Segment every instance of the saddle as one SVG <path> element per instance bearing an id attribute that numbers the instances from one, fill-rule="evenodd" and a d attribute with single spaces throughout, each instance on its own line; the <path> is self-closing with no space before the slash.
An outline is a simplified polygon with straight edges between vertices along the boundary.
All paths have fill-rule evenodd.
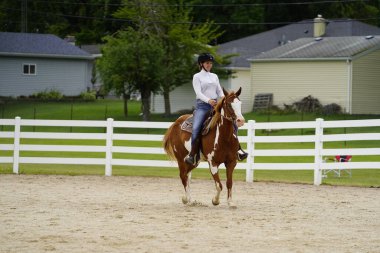
<path id="1" fill-rule="evenodd" d="M 185 120 L 181 125 L 181 130 L 191 133 L 192 133 L 193 118 L 193 114 Z M 206 119 L 203 124 L 202 131 L 201 130 L 201 135 L 207 135 L 207 134 L 209 131 L 209 124 L 213 115 L 213 114 L 211 111 L 210 114 Z"/>

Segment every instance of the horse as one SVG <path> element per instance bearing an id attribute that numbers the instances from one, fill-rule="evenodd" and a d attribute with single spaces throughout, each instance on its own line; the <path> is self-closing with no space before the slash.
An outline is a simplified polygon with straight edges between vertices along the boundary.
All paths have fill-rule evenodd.
<path id="1" fill-rule="evenodd" d="M 237 208 L 232 198 L 233 172 L 238 161 L 237 152 L 239 148 L 239 143 L 235 128 L 244 124 L 245 120 L 241 112 L 241 103 L 239 96 L 241 92 L 241 87 L 235 92 L 228 92 L 223 88 L 224 97 L 218 102 L 214 109 L 213 115 L 208 126 L 209 129 L 207 134 L 201 137 L 201 145 L 200 149 L 201 155 L 201 159 L 208 162 L 210 171 L 215 183 L 216 193 L 212 200 L 213 205 L 219 205 L 220 201 L 220 194 L 223 188 L 219 175 L 219 166 L 224 163 L 226 170 L 227 202 L 230 208 Z M 191 133 L 181 130 L 182 123 L 192 115 L 188 114 L 179 117 L 169 128 L 166 132 L 163 139 L 163 147 L 170 159 L 177 161 L 179 169 L 179 174 L 186 194 L 182 198 L 183 205 L 191 203 L 190 184 L 191 171 L 198 166 L 199 162 L 195 165 L 188 164 L 184 160 L 191 149 Z"/>

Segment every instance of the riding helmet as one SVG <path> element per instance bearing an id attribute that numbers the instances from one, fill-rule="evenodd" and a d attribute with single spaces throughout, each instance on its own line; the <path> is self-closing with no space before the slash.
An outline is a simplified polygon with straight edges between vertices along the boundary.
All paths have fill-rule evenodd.
<path id="1" fill-rule="evenodd" d="M 198 58 L 198 64 L 201 64 L 207 61 L 209 61 L 214 62 L 214 58 L 211 54 L 207 53 L 203 53 L 199 55 Z"/>

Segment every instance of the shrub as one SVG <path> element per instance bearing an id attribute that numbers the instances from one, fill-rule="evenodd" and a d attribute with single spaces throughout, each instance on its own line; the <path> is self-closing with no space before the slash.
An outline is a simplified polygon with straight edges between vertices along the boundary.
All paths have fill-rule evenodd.
<path id="1" fill-rule="evenodd" d="M 293 104 L 298 112 L 317 112 L 321 110 L 322 109 L 322 105 L 317 98 L 315 98 L 310 95 L 306 97 L 305 97 L 299 101 Z"/>
<path id="2" fill-rule="evenodd" d="M 63 95 L 58 91 L 53 89 L 49 91 L 46 90 L 41 92 L 35 93 L 30 97 L 32 97 L 45 101 L 50 100 L 57 101 L 62 99 L 63 97 Z"/>
<path id="3" fill-rule="evenodd" d="M 332 104 L 329 104 L 323 107 L 322 112 L 325 115 L 331 115 L 338 114 L 342 113 L 342 109 L 341 106 L 335 103 L 330 103 Z"/>
<path id="4" fill-rule="evenodd" d="M 290 113 L 288 114 L 293 113 L 297 112 L 296 111 L 296 109 L 294 105 L 295 104 L 287 105 L 289 104 L 284 104 L 284 110 L 283 108 L 284 113 Z"/>
<path id="5" fill-rule="evenodd" d="M 80 94 L 80 98 L 85 101 L 95 101 L 96 99 L 96 93 L 95 91 L 91 91 L 89 92 L 83 92 Z"/>

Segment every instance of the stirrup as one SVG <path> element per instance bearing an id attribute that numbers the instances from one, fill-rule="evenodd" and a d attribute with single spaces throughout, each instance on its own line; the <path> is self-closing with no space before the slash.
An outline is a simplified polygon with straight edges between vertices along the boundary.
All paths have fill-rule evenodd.
<path id="1" fill-rule="evenodd" d="M 189 164 L 194 166 L 196 162 L 195 159 L 195 157 L 193 156 L 187 155 L 185 158 L 185 162 Z"/>
<path id="2" fill-rule="evenodd" d="M 247 153 L 242 150 L 240 151 L 244 152 L 242 154 L 238 152 L 238 160 L 240 161 L 244 160 L 248 157 L 248 153 Z"/>

